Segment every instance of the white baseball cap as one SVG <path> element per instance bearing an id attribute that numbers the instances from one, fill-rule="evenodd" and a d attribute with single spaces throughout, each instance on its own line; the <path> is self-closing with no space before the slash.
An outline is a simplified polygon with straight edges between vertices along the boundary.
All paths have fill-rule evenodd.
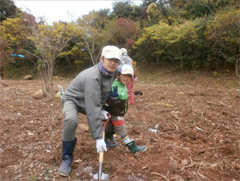
<path id="1" fill-rule="evenodd" d="M 121 61 L 122 52 L 121 51 L 118 47 L 110 45 L 109 45 L 107 46 L 106 46 L 103 48 L 101 56 L 103 56 L 108 59 L 119 59 L 117 60 Z"/>
<path id="2" fill-rule="evenodd" d="M 134 71 L 132 66 L 127 64 L 123 64 L 125 65 L 122 65 L 121 70 L 121 74 L 129 74 L 133 76 L 134 75 Z"/>

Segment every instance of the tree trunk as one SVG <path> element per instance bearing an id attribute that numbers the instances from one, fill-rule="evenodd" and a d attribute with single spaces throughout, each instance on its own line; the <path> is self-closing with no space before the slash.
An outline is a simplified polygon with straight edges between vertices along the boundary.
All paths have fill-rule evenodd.
<path id="1" fill-rule="evenodd" d="M 4 78 L 4 63 L 0 58 L 0 80 Z"/>
<path id="2" fill-rule="evenodd" d="M 180 61 L 181 73 L 183 73 L 183 60 L 182 53 L 180 49 L 180 44 L 178 44 L 178 50 L 180 53 Z"/>
<path id="3" fill-rule="evenodd" d="M 238 54 L 236 59 L 235 66 L 235 73 L 237 77 L 239 74 L 239 69 L 240 57 Z"/>
<path id="4" fill-rule="evenodd" d="M 49 69 L 49 76 L 48 77 L 49 79 L 50 93 L 53 93 L 53 75 L 54 63 L 53 62 L 55 61 L 51 61 Z"/>
<path id="5" fill-rule="evenodd" d="M 46 80 L 46 86 L 45 84 L 47 91 L 47 92 L 52 93 L 53 91 L 53 74 L 54 64 L 52 62 L 54 61 L 50 60 L 47 60 L 47 64 L 46 67 L 47 65 Z"/>
<path id="6" fill-rule="evenodd" d="M 181 63 L 181 73 L 183 73 L 183 58 L 181 50 L 180 53 L 181 59 L 180 57 Z"/>
<path id="7" fill-rule="evenodd" d="M 183 73 L 183 60 L 181 55 L 181 73 Z"/>
<path id="8" fill-rule="evenodd" d="M 44 67 L 41 67 L 39 70 L 40 74 L 42 77 L 44 81 L 45 91 L 49 92 L 50 93 L 54 92 L 53 91 L 53 74 L 54 64 L 52 63 L 50 62 L 52 61 L 46 60 L 44 62 Z"/>

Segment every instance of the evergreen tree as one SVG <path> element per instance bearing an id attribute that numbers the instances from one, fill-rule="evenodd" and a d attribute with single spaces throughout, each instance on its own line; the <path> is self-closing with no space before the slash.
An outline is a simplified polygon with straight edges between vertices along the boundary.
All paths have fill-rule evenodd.
<path id="1" fill-rule="evenodd" d="M 2 22 L 2 21 L 7 19 L 8 18 L 14 18 L 16 13 L 17 8 L 12 0 L 0 0 L 0 22 Z"/>

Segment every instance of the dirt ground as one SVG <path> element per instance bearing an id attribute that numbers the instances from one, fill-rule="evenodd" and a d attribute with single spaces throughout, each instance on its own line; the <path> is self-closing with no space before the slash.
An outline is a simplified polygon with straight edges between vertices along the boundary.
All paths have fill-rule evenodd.
<path id="1" fill-rule="evenodd" d="M 119 144 L 117 148 L 110 148 L 105 154 L 103 166 L 103 171 L 110 174 L 110 181 L 125 181 L 129 180 L 136 181 L 194 181 L 198 180 L 215 181 L 235 181 L 240 180 L 240 90 L 238 77 L 230 76 L 212 76 L 189 74 L 180 76 L 176 75 L 171 76 L 163 74 L 157 75 L 140 77 L 134 85 L 134 91 L 142 91 L 144 95 L 135 95 L 136 104 L 130 107 L 126 117 L 126 126 L 130 136 L 139 145 L 147 145 L 147 152 L 133 154 L 121 143 L 119 137 L 116 138 Z M 74 159 L 71 176 L 66 178 L 58 175 L 57 170 L 61 162 L 61 132 L 63 124 L 62 107 L 60 99 L 51 94 L 41 99 L 33 99 L 33 94 L 39 89 L 44 88 L 41 80 L 1 80 L 0 91 L 0 181 L 7 181 L 17 180 L 32 181 L 50 180 L 59 181 L 75 180 L 74 181 L 92 180 L 92 173 L 96 173 L 98 168 L 98 154 L 95 148 L 95 140 L 91 138 L 87 125 L 86 116 L 79 115 L 80 124 L 77 129 L 77 135 L 78 141 L 74 153 Z M 60 79 L 55 81 L 55 85 L 60 84 L 66 89 L 71 80 Z M 158 124 L 157 132 L 151 131 Z"/>

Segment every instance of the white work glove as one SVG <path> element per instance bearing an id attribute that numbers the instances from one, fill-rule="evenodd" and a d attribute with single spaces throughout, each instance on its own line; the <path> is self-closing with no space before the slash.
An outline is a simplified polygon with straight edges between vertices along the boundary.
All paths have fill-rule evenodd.
<path id="1" fill-rule="evenodd" d="M 105 110 L 101 110 L 101 118 L 102 120 L 106 120 L 110 117 L 112 116 L 106 111 Z"/>
<path id="2" fill-rule="evenodd" d="M 96 145 L 97 151 L 98 153 L 103 151 L 107 151 L 107 149 L 104 139 L 97 139 L 96 141 Z"/>

